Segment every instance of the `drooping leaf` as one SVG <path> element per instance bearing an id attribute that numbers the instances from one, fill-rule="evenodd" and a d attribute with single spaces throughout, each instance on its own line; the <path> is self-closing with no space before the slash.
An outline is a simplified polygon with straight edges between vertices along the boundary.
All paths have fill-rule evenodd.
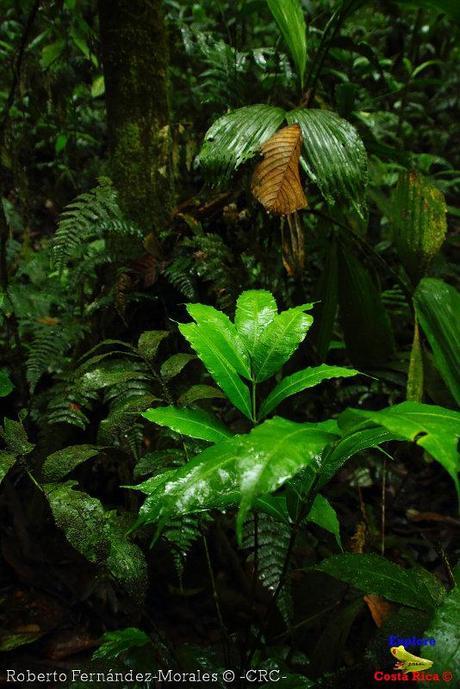
<path id="1" fill-rule="evenodd" d="M 339 521 L 336 512 L 327 499 L 319 493 L 315 498 L 309 513 L 307 517 L 307 521 L 310 521 L 333 534 L 340 548 L 342 548 L 341 544 L 340 527 Z"/>
<path id="2" fill-rule="evenodd" d="M 44 480 L 48 482 L 54 482 L 60 480 L 82 463 L 96 456 L 100 452 L 99 448 L 92 445 L 83 444 L 64 448 L 53 453 L 47 457 L 42 467 L 42 472 Z"/>
<path id="3" fill-rule="evenodd" d="M 369 411 L 353 409 L 346 412 L 349 419 L 355 416 L 359 425 L 359 420 L 368 419 L 407 440 L 415 442 L 426 450 L 443 466 L 453 479 L 459 496 L 460 496 L 460 485 L 458 475 L 460 468 L 460 454 L 458 450 L 458 444 L 460 436 L 460 412 L 433 405 L 407 401 L 379 411 Z"/>
<path id="4" fill-rule="evenodd" d="M 393 356 L 395 349 L 395 343 L 390 321 L 382 300 L 380 291 L 368 268 L 347 247 L 341 247 L 339 254 L 339 293 L 340 319 L 344 333 L 345 343 L 351 359 L 356 366 L 371 367 L 385 363 Z"/>
<path id="5" fill-rule="evenodd" d="M 276 315 L 263 331 L 253 356 L 252 364 L 253 372 L 258 382 L 265 380 L 275 374 L 288 360 L 303 340 L 313 321 L 312 316 L 304 312 L 312 307 L 309 304 L 289 309 Z"/>
<path id="6" fill-rule="evenodd" d="M 110 573 L 115 580 L 132 599 L 142 603 L 146 592 L 148 580 L 147 565 L 144 555 L 140 547 L 132 541 L 127 531 L 131 525 L 128 517 L 118 515 L 115 511 L 106 513 L 105 529 L 109 543 L 109 550 L 106 565 Z"/>
<path id="7" fill-rule="evenodd" d="M 392 199 L 391 218 L 394 230 L 393 239 L 400 258 L 408 273 L 415 282 L 422 276 L 433 257 L 438 253 L 444 241 L 447 229 L 446 215 L 447 209 L 443 193 L 421 174 L 412 171 L 403 173 L 399 179 Z"/>
<path id="8" fill-rule="evenodd" d="M 423 656 L 433 661 L 436 670 L 445 670 L 451 672 L 453 678 L 458 677 L 460 672 L 460 642 L 458 632 L 458 621 L 460 617 L 460 586 L 457 585 L 447 594 L 439 607 L 435 612 L 429 627 L 425 632 L 424 636 L 434 638 L 437 643 L 433 646 L 427 646 L 424 650 Z M 429 687 L 432 683 L 422 682 L 421 686 Z M 441 682 L 441 686 L 449 687 L 449 682 Z"/>
<path id="9" fill-rule="evenodd" d="M 178 408 L 173 406 L 159 407 L 145 411 L 142 416 L 148 420 L 163 426 L 170 428 L 176 432 L 191 437 L 208 441 L 214 443 L 225 439 L 232 436 L 230 431 L 216 418 L 211 414 L 203 410 L 197 409 Z"/>
<path id="10" fill-rule="evenodd" d="M 267 0 L 268 5 L 283 37 L 288 49 L 291 54 L 299 76 L 301 87 L 303 87 L 307 56 L 306 26 L 302 6 L 300 0 Z"/>
<path id="11" fill-rule="evenodd" d="M 307 173 L 312 181 L 316 184 L 327 202 L 332 205 L 337 202 L 345 203 L 350 202 L 360 215 L 364 215 L 365 205 L 365 193 L 367 182 L 367 155 L 362 141 L 354 127 L 348 122 L 331 111 L 310 109 L 297 109 L 287 113 L 286 118 L 289 124 L 298 123 L 302 129 L 304 162 Z"/>
<path id="12" fill-rule="evenodd" d="M 70 544 L 88 560 L 93 563 L 101 563 L 105 561 L 110 549 L 110 544 L 104 529 L 105 515 L 103 507 L 100 501 L 79 490 L 74 489 L 76 481 L 70 481 L 63 483 L 50 483 L 43 486 L 46 495 L 56 524 L 64 533 Z"/>
<path id="13" fill-rule="evenodd" d="M 299 164 L 302 136 L 299 124 L 295 124 L 278 130 L 261 148 L 263 159 L 256 167 L 253 174 L 251 185 L 251 190 L 256 199 L 262 204 L 267 211 L 276 215 L 288 215 L 307 206 L 307 202 L 300 179 Z"/>
<path id="14" fill-rule="evenodd" d="M 235 326 L 223 312 L 209 306 L 201 304 L 187 304 L 187 310 L 199 327 L 206 331 L 206 335 L 224 355 L 232 367 L 241 375 L 249 379 L 251 375 L 248 351 Z"/>
<path id="15" fill-rule="evenodd" d="M 423 610 L 433 610 L 442 600 L 445 590 L 437 579 L 427 571 L 421 568 L 405 569 L 378 555 L 369 554 L 345 553 L 328 558 L 318 565 L 315 569 L 330 575 L 357 588 L 365 593 L 380 595 L 389 600 L 411 607 L 419 608 Z"/>
<path id="16" fill-rule="evenodd" d="M 12 468 L 16 461 L 16 457 L 15 455 L 3 450 L 0 450 L 0 485 L 3 480 L 11 468 Z"/>
<path id="17" fill-rule="evenodd" d="M 252 412 L 249 390 L 227 358 L 225 349 L 222 343 L 222 338 L 210 337 L 208 330 L 193 323 L 179 325 L 179 330 L 188 341 L 206 367 L 217 384 L 224 392 L 232 403 L 246 416 L 251 420 Z"/>
<path id="18" fill-rule="evenodd" d="M 456 289 L 441 280 L 433 278 L 423 278 L 419 284 L 414 296 L 418 319 L 420 324 L 433 352 L 435 364 L 456 401 L 460 406 L 460 321 L 459 317 L 460 309 L 460 294 Z"/>
<path id="19" fill-rule="evenodd" d="M 14 455 L 27 455 L 35 448 L 34 444 L 30 443 L 26 432 L 23 425 L 20 421 L 12 420 L 5 416 L 3 423 L 3 429 L 0 428 L 0 436 L 2 436 L 6 445 L 6 449 Z"/>
<path id="20" fill-rule="evenodd" d="M 207 399 L 220 399 L 225 398 L 224 393 L 219 389 L 209 385 L 199 384 L 192 386 L 181 395 L 178 399 L 179 406 L 189 406 L 198 400 Z"/>
<path id="21" fill-rule="evenodd" d="M 160 372 L 162 376 L 165 380 L 170 380 L 179 374 L 188 363 L 196 358 L 195 356 L 189 354 L 183 353 L 179 353 L 171 356 L 161 365 Z"/>
<path id="22" fill-rule="evenodd" d="M 298 393 L 305 389 L 313 387 L 325 380 L 340 377 L 349 377 L 360 374 L 357 370 L 323 364 L 316 367 L 311 367 L 297 372 L 281 380 L 263 402 L 259 414 L 259 418 L 263 418 L 281 403 L 285 399 L 290 396 Z"/>
<path id="23" fill-rule="evenodd" d="M 218 443 L 202 452 L 173 473 L 169 472 L 166 482 L 155 482 L 149 497 L 140 511 L 139 523 L 154 522 L 160 519 L 165 521 L 172 516 L 223 507 L 240 502 L 240 510 L 237 523 L 239 536 L 246 516 L 259 497 L 273 492 L 302 468 L 318 463 L 323 450 L 335 437 L 330 431 L 330 424 L 312 423 L 299 424 L 279 418 L 274 418 L 258 426 L 245 436 L 236 436 Z"/>
<path id="24" fill-rule="evenodd" d="M 249 290 L 244 292 L 238 297 L 235 315 L 235 325 L 238 332 L 246 344 L 248 350 L 251 357 L 256 359 L 256 350 L 261 337 L 265 329 L 273 320 L 277 314 L 277 305 L 273 296 L 269 291 L 263 290 Z"/>
<path id="25" fill-rule="evenodd" d="M 284 109 L 268 105 L 254 105 L 237 109 L 224 115 L 215 121 L 206 134 L 205 138 L 198 160 L 206 173 L 214 183 L 226 183 L 241 164 L 246 162 L 258 153 L 262 144 L 274 134 L 281 125 L 285 117 Z"/>

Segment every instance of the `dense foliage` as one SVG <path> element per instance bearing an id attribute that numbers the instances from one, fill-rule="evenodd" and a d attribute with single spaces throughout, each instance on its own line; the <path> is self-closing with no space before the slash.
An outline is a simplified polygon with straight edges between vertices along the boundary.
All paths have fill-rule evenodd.
<path id="1" fill-rule="evenodd" d="M 114 0 L 4 0 L 0 20 L 0 352 L 0 485 L 0 683 L 7 668 L 156 672 L 216 673 L 215 681 L 190 686 L 252 686 L 248 669 L 264 669 L 257 686 L 369 689 L 377 671 L 391 672 L 394 664 L 387 638 L 434 637 L 437 643 L 419 651 L 432 671 L 460 677 L 458 646 L 459 578 L 460 302 L 457 267 L 460 176 L 460 10 L 449 0 L 369 2 L 362 0 Z M 141 678 L 137 683 L 94 681 L 91 686 L 161 686 Z M 89 686 L 70 676 L 65 687 Z M 225 681 L 224 668 L 235 672 L 234 684 Z"/>

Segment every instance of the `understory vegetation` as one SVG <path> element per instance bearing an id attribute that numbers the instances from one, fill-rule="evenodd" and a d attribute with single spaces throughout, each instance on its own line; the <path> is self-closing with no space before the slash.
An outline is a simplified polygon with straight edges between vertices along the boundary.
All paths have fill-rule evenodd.
<path id="1" fill-rule="evenodd" d="M 88 687 L 71 669 L 100 673 L 89 685 L 146 688 L 168 686 L 157 673 L 171 671 L 170 686 L 354 689 L 391 686 L 396 657 L 411 686 L 432 687 L 404 652 L 420 655 L 440 686 L 459 686 L 460 529 L 460 297 L 458 289 L 460 158 L 460 4 L 450 0 L 199 0 L 3 0 L 0 21 L 0 685 L 7 671 L 64 672 L 66 679 L 36 686 Z M 421 649 L 411 638 L 436 640 Z"/>

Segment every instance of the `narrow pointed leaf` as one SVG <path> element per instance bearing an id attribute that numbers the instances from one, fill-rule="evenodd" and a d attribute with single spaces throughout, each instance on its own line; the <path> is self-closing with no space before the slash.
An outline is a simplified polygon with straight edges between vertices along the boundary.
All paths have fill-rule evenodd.
<path id="1" fill-rule="evenodd" d="M 460 412 L 433 405 L 407 401 L 379 411 L 350 410 L 346 412 L 349 419 L 354 415 L 358 421 L 362 419 L 368 419 L 407 440 L 415 442 L 426 450 L 443 466 L 453 479 L 460 498 L 460 485 L 458 475 L 460 468 L 460 454 L 458 450 L 458 446 L 460 435 Z"/>
<path id="2" fill-rule="evenodd" d="M 190 406 L 195 402 L 202 399 L 220 399 L 225 398 L 224 393 L 219 389 L 209 385 L 200 384 L 192 386 L 181 395 L 178 399 L 179 406 Z"/>
<path id="3" fill-rule="evenodd" d="M 447 229 L 446 213 L 447 209 L 444 194 L 439 190 L 425 177 L 412 171 L 403 173 L 400 177 L 392 198 L 391 211 L 391 221 L 394 229 L 393 239 L 399 255 L 403 264 L 411 278 L 415 281 L 422 277 L 431 260 L 439 251 L 444 241 Z"/>
<path id="4" fill-rule="evenodd" d="M 183 353 L 179 353 L 173 355 L 163 362 L 160 369 L 161 376 L 166 380 L 170 380 L 179 374 L 188 363 L 196 358 L 195 356 L 189 354 Z"/>
<path id="5" fill-rule="evenodd" d="M 226 351 L 222 349 L 220 341 L 210 337 L 207 330 L 201 328 L 195 324 L 181 324 L 178 329 L 188 341 L 202 361 L 217 384 L 224 392 L 232 403 L 248 418 L 252 418 L 252 410 L 249 390 L 226 357 Z"/>
<path id="6" fill-rule="evenodd" d="M 281 403 L 285 399 L 290 396 L 298 393 L 305 389 L 313 387 L 325 380 L 340 377 L 349 377 L 360 374 L 357 370 L 323 364 L 317 367 L 311 367 L 295 373 L 281 380 L 264 401 L 260 409 L 259 418 L 263 418 Z"/>
<path id="7" fill-rule="evenodd" d="M 336 511 L 334 509 L 326 498 L 319 494 L 315 498 L 313 504 L 307 517 L 307 521 L 312 522 L 324 529 L 333 534 L 339 547 L 342 549 L 340 531 L 340 526 Z"/>
<path id="8" fill-rule="evenodd" d="M 277 305 L 273 296 L 269 291 L 263 290 L 250 290 L 243 293 L 238 297 L 235 316 L 235 325 L 238 332 L 245 343 L 251 357 L 255 359 L 258 346 L 262 335 L 266 328 L 273 320 L 277 314 Z"/>
<path id="9" fill-rule="evenodd" d="M 200 327 L 206 330 L 207 336 L 215 342 L 218 347 L 225 355 L 228 361 L 239 374 L 250 379 L 251 375 L 250 369 L 249 356 L 247 349 L 235 326 L 225 314 L 212 307 L 201 304 L 188 304 L 187 307 L 188 312 Z"/>
<path id="10" fill-rule="evenodd" d="M 265 329 L 261 337 L 253 358 L 253 372 L 258 382 L 265 380 L 275 374 L 292 355 L 304 338 L 313 321 L 313 317 L 304 312 L 312 305 L 305 305 L 287 310 L 275 316 Z"/>
<path id="11" fill-rule="evenodd" d="M 460 351 L 459 347 L 460 339 L 460 294 L 456 289 L 441 280 L 433 278 L 424 278 L 418 285 L 414 298 L 419 322 L 433 352 L 435 364 L 456 401 L 460 406 Z"/>
<path id="12" fill-rule="evenodd" d="M 82 444 L 80 445 L 70 446 L 57 451 L 48 456 L 42 466 L 42 472 L 44 479 L 48 482 L 59 481 L 81 464 L 86 461 L 98 455 L 100 449 L 92 445 Z"/>
<path id="13" fill-rule="evenodd" d="M 442 601 L 445 591 L 437 579 L 425 570 L 418 568 L 407 570 L 378 555 L 372 554 L 363 554 L 345 553 L 328 558 L 314 569 L 330 575 L 357 588 L 365 593 L 379 595 L 400 604 L 425 610 L 432 610 Z"/>
<path id="14" fill-rule="evenodd" d="M 218 442 L 232 435 L 230 431 L 217 419 L 211 414 L 203 410 L 195 409 L 177 408 L 173 406 L 159 407 L 145 411 L 142 415 L 144 418 L 161 426 L 165 426 L 176 432 L 187 436 L 212 442 Z"/>
<path id="15" fill-rule="evenodd" d="M 198 162 L 213 183 L 222 184 L 226 183 L 234 172 L 244 163 L 251 159 L 259 152 L 261 145 L 275 133 L 285 119 L 285 113 L 283 109 L 268 105 L 254 105 L 237 109 L 224 115 L 214 122 L 206 134 L 204 142 L 198 158 Z"/>
<path id="16" fill-rule="evenodd" d="M 297 123 L 283 128 L 274 134 L 261 148 L 263 159 L 257 166 L 254 171 L 251 184 L 251 190 L 256 199 L 262 204 L 267 211 L 276 215 L 288 215 L 307 206 L 307 202 L 300 179 L 299 162 L 302 136 L 300 127 Z"/>
<path id="17" fill-rule="evenodd" d="M 337 202 L 344 203 L 351 202 L 358 213 L 364 216 L 365 206 L 365 194 L 368 176 L 366 152 L 362 141 L 354 127 L 348 122 L 331 111 L 310 109 L 298 109 L 287 113 L 286 118 L 289 124 L 298 123 L 302 129 L 303 141 L 303 153 L 307 172 L 310 178 L 317 186 L 328 203 L 332 205 Z"/>
<path id="18" fill-rule="evenodd" d="M 302 6 L 300 0 L 267 0 L 267 3 L 283 37 L 288 49 L 291 54 L 298 73 L 301 85 L 303 87 L 307 56 L 307 50 L 306 27 Z"/>

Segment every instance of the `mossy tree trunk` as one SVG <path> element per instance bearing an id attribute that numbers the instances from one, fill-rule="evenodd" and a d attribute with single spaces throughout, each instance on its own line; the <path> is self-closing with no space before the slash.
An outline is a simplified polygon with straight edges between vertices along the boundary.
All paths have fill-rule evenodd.
<path id="1" fill-rule="evenodd" d="M 119 192 L 123 209 L 129 219 L 138 223 L 146 233 L 159 230 L 166 223 L 172 204 L 172 179 L 170 165 L 170 143 L 168 85 L 168 41 L 161 9 L 162 0 L 98 0 L 99 10 L 100 34 L 105 82 L 112 179 Z"/>

